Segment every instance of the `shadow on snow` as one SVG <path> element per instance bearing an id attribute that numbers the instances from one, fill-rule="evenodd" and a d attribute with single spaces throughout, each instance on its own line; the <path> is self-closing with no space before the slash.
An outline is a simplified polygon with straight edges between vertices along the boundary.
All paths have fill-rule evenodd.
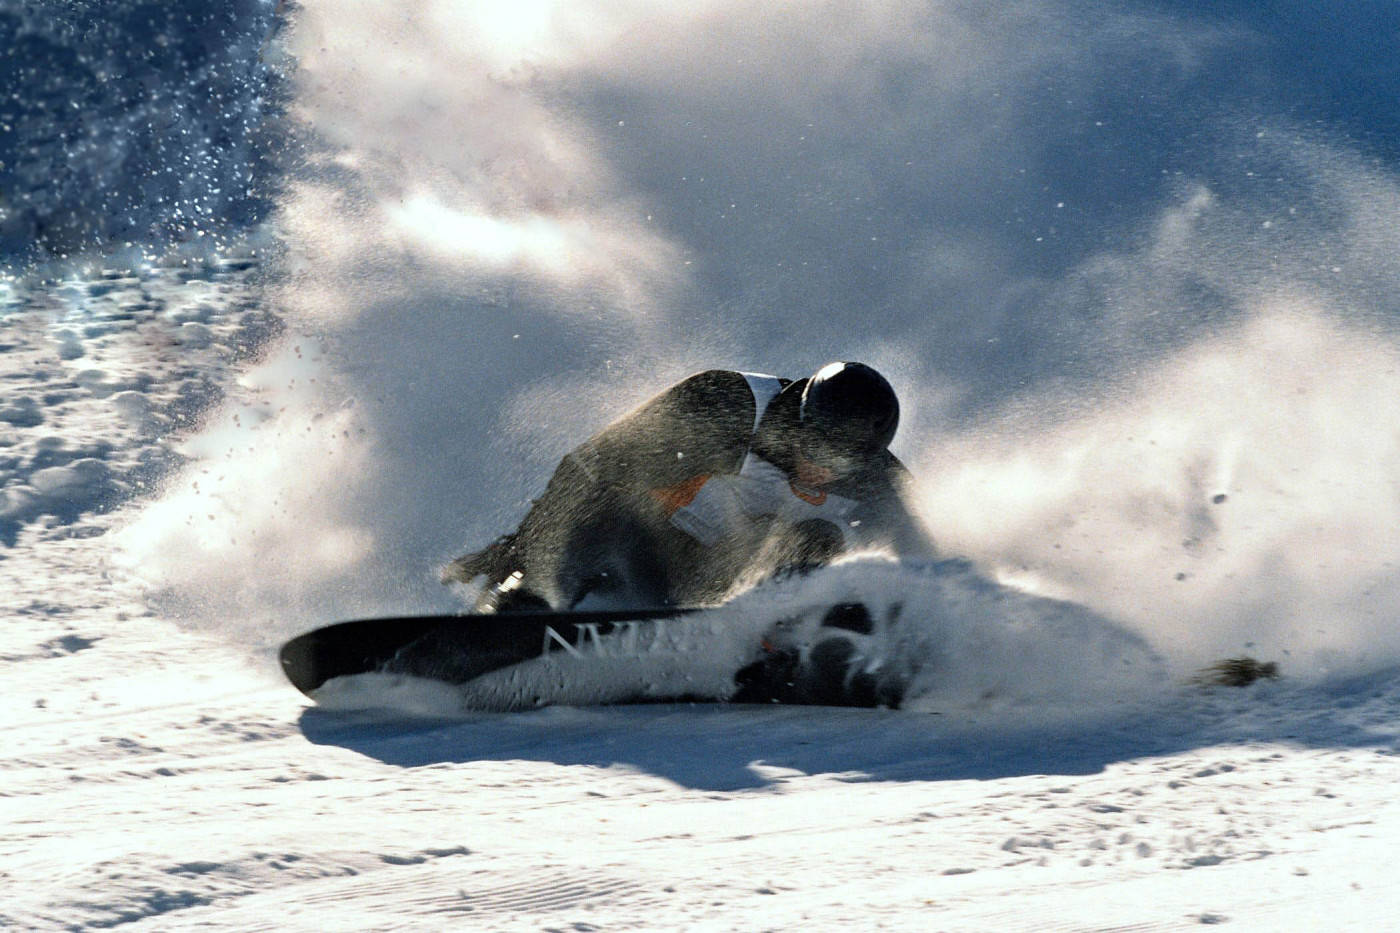
<path id="1" fill-rule="evenodd" d="M 851 780 L 902 781 L 986 780 L 1027 775 L 1089 775 L 1117 762 L 1218 745 L 1281 743 L 1320 748 L 1391 747 L 1400 755 L 1400 671 L 1391 670 L 1312 685 L 1258 684 L 1247 689 L 1181 687 L 1163 707 L 1052 725 L 1026 726 L 925 713 L 819 707 L 676 704 L 583 708 L 549 708 L 527 713 L 485 714 L 454 721 L 417 719 L 386 713 L 342 713 L 307 707 L 299 724 L 312 743 L 339 746 L 400 767 L 480 761 L 535 761 L 565 766 L 620 767 L 651 774 L 690 788 L 726 791 L 769 786 L 785 772 L 832 775 Z"/>

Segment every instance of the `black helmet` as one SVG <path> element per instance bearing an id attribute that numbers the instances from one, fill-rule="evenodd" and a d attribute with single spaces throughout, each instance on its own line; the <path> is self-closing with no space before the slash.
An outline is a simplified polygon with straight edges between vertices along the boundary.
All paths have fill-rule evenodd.
<path id="1" fill-rule="evenodd" d="M 800 433 L 799 446 L 805 455 L 818 462 L 834 459 L 862 458 L 888 447 L 895 434 L 899 418 L 899 404 L 894 391 L 886 379 L 870 366 L 856 362 L 833 362 L 823 367 L 809 379 L 802 393 L 799 412 Z"/>

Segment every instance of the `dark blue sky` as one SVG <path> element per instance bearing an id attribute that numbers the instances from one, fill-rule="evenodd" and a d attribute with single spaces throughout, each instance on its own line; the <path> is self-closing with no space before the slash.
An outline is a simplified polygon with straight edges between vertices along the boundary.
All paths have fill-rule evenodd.
<path id="1" fill-rule="evenodd" d="M 197 0 L 149 0 L 103 3 L 29 1 L 0 8 L 0 89 L 0 260 L 40 259 L 51 255 L 112 252 L 129 242 L 158 249 L 171 242 L 227 235 L 265 218 L 275 198 L 285 129 L 275 123 L 285 82 L 264 56 L 275 25 L 274 4 L 260 0 L 208 3 Z"/>

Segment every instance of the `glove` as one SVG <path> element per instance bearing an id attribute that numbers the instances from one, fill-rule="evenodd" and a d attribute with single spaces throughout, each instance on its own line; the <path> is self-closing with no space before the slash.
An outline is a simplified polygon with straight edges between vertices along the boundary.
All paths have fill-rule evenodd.
<path id="1" fill-rule="evenodd" d="M 478 576 L 485 576 L 490 583 L 498 583 L 509 577 L 515 570 L 516 533 L 509 533 L 499 537 L 487 547 L 460 557 L 450 562 L 442 571 L 441 580 L 445 585 L 456 582 L 466 583 Z"/>

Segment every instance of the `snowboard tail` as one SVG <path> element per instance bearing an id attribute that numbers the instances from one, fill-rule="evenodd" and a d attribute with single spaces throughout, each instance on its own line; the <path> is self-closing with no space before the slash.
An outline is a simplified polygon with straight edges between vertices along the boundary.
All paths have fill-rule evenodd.
<path id="1" fill-rule="evenodd" d="M 673 608 L 590 611 L 520 611 L 485 614 L 411 616 L 348 621 L 322 627 L 293 638 L 282 646 L 278 657 L 287 679 L 302 693 L 314 698 L 316 691 L 335 678 L 374 673 L 405 674 L 460 685 L 494 671 L 554 653 L 578 656 L 604 651 L 604 638 L 637 636 L 696 610 Z"/>

